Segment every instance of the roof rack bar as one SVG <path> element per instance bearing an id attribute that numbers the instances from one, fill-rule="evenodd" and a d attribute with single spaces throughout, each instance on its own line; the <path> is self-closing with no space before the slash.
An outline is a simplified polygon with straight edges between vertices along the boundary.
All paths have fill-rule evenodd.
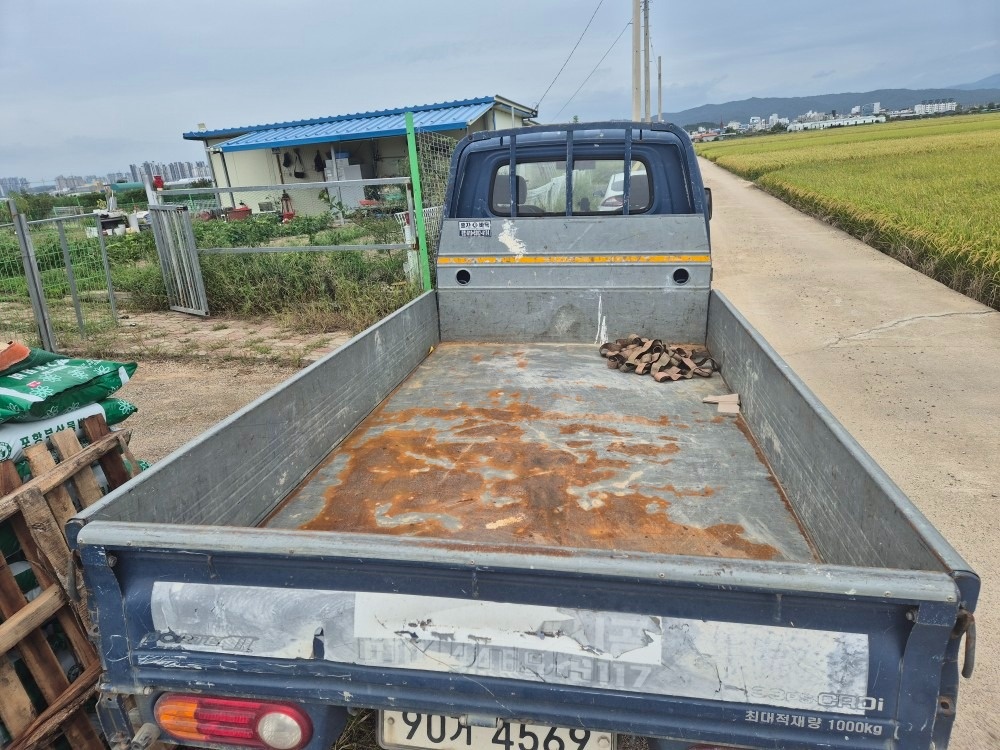
<path id="1" fill-rule="evenodd" d="M 566 215 L 570 217 L 573 213 L 573 160 L 574 156 L 573 152 L 574 148 L 573 135 L 574 130 L 567 131 L 566 148 Z"/>
<path id="2" fill-rule="evenodd" d="M 512 132 L 510 136 L 509 182 L 510 192 L 510 214 L 511 218 L 517 218 L 517 205 L 519 197 L 518 184 L 516 172 L 516 134 Z"/>
<path id="3" fill-rule="evenodd" d="M 633 133 L 632 128 L 628 127 L 625 132 L 624 155 L 624 165 L 622 207 L 624 215 L 628 215 L 630 211 L 631 181 L 632 141 Z"/>

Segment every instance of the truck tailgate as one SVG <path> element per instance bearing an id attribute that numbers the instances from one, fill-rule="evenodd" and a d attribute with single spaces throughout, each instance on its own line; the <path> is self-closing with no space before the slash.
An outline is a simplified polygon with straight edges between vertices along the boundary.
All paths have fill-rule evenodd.
<path id="1" fill-rule="evenodd" d="M 956 587 L 946 574 L 822 567 L 791 563 L 711 560 L 609 552 L 522 554 L 485 550 L 475 543 L 284 531 L 96 524 L 79 534 L 102 632 L 123 634 L 106 642 L 105 661 L 111 688 L 127 691 L 135 682 L 165 690 L 217 690 L 318 703 L 493 716 L 654 736 L 725 741 L 754 747 L 905 748 L 908 736 L 927 736 L 926 713 L 935 710 L 941 674 L 926 668 L 927 660 L 945 652 L 955 615 Z"/>

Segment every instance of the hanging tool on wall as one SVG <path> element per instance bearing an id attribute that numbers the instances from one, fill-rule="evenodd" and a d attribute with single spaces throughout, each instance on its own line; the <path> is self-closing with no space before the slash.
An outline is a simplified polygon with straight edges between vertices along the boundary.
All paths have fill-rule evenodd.
<path id="1" fill-rule="evenodd" d="M 294 218 L 295 214 L 292 204 L 292 200 L 287 191 L 283 191 L 281 197 L 281 209 L 282 223 L 286 223 L 290 221 Z"/>
<path id="2" fill-rule="evenodd" d="M 300 150 L 296 147 L 294 150 L 294 169 L 293 176 L 298 179 L 303 179 L 307 177 L 304 165 L 301 158 Z"/>

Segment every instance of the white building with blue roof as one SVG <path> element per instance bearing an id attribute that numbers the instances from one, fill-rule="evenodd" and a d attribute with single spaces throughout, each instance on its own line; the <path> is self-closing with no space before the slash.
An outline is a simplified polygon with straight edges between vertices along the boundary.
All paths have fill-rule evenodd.
<path id="1" fill-rule="evenodd" d="M 338 166 L 337 179 L 364 179 L 408 175 L 405 114 L 412 111 L 416 131 L 437 132 L 459 139 L 472 132 L 519 127 L 531 124 L 538 113 L 535 109 L 499 96 L 489 96 L 471 99 L 294 121 L 214 129 L 200 126 L 198 130 L 184 133 L 183 138 L 204 143 L 217 187 L 231 187 L 291 184 L 322 181 L 334 165 Z"/>

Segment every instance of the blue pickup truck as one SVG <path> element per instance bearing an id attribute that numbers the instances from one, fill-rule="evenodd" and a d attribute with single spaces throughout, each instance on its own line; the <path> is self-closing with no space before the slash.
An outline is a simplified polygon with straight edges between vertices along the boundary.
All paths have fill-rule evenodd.
<path id="1" fill-rule="evenodd" d="M 326 750 L 358 709 L 375 709 L 379 743 L 389 750 L 515 750 L 712 749 L 943 750 L 955 718 L 961 673 L 972 674 L 978 577 L 711 282 L 710 202 L 687 134 L 667 124 L 603 123 L 475 133 L 454 151 L 436 269 L 436 286 L 88 509 L 70 523 L 70 537 L 80 555 L 104 668 L 98 711 L 113 747 L 140 749 L 157 741 L 188 746 Z M 720 371 L 713 376 L 662 382 L 609 368 L 597 345 L 631 335 L 707 349 Z"/>

